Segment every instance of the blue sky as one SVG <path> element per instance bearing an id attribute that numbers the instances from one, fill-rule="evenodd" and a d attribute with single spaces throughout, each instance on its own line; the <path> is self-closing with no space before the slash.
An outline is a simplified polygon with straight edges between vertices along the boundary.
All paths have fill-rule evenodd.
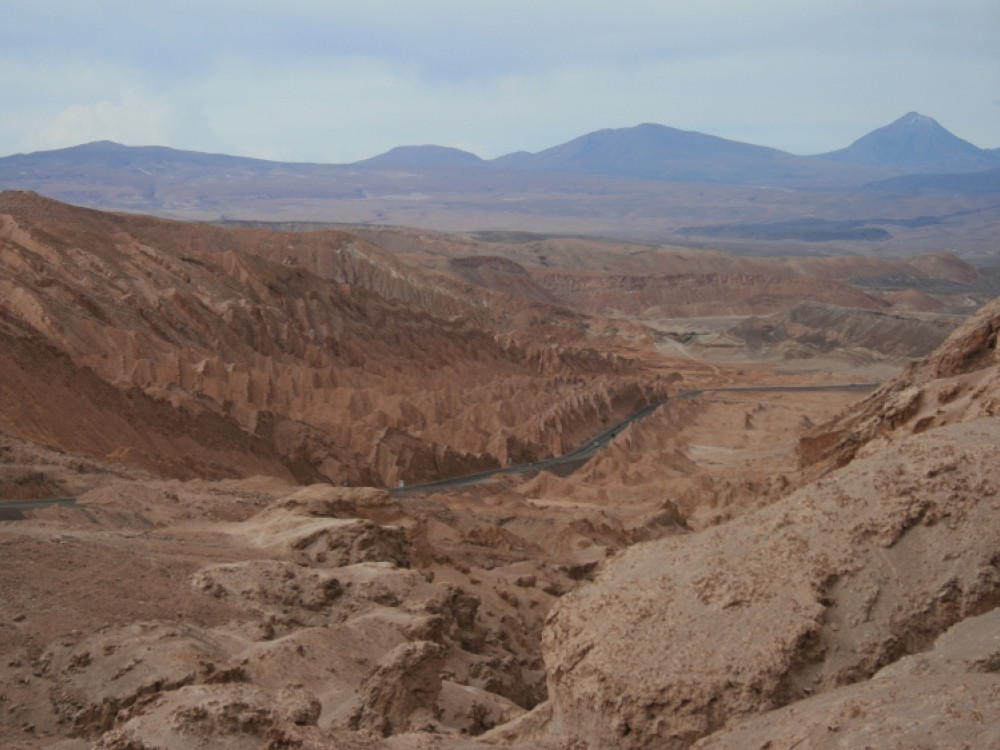
<path id="1" fill-rule="evenodd" d="M 402 145 L 431 143 L 467 149 L 487 159 L 517 150 L 537 151 L 594 130 L 652 122 L 806 154 L 834 150 L 912 110 L 929 115 L 960 137 L 986 148 L 1000 147 L 1000 8 L 998 0 L 677 0 L 492 0 L 282 0 L 175 0 L 170 3 L 130 0 L 0 0 L 0 78 L 4 83 L 0 138 L 0 155 L 62 147 L 100 139 L 295 161 L 350 162 Z"/>

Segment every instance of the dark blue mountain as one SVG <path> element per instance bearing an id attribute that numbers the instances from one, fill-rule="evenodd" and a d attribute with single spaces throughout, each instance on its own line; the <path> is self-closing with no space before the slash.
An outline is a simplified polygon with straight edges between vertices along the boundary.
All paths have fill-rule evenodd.
<path id="1" fill-rule="evenodd" d="M 915 112 L 910 112 L 899 119 L 860 138 L 848 147 L 837 151 L 819 155 L 821 158 L 849 165 L 873 168 L 885 168 L 907 173 L 951 173 L 987 170 L 1000 165 L 1000 156 L 996 150 L 982 149 L 952 134 L 933 119 Z"/>
<path id="2" fill-rule="evenodd" d="M 159 146 L 128 146 L 105 140 L 54 150 L 12 155 L 0 159 L 0 170 L 6 172 L 26 168 L 37 171 L 100 167 L 104 169 L 131 170 L 144 170 L 182 167 L 220 168 L 249 167 L 263 170 L 278 163 L 257 159 L 181 150 Z"/>
<path id="3" fill-rule="evenodd" d="M 504 168 L 534 171 L 637 178 L 664 181 L 724 183 L 740 184 L 823 185 L 847 184 L 875 178 L 874 172 L 844 167 L 810 157 L 796 156 L 776 149 L 748 144 L 691 131 L 686 131 L 655 124 L 643 124 L 629 128 L 600 130 L 537 153 L 518 152 L 495 159 L 490 164 Z"/>
<path id="4" fill-rule="evenodd" d="M 431 145 L 405 146 L 396 147 L 380 155 L 354 163 L 359 166 L 420 167 L 436 167 L 447 168 L 481 166 L 485 164 L 484 160 L 473 154 L 456 148 Z"/>

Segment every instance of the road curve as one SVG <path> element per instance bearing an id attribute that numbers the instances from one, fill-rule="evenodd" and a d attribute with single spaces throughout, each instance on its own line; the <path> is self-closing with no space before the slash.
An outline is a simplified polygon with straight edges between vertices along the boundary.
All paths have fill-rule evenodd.
<path id="1" fill-rule="evenodd" d="M 586 441 L 582 445 L 563 455 L 535 462 L 494 469 L 461 476 L 408 486 L 389 488 L 391 494 L 405 494 L 451 488 L 478 483 L 498 475 L 521 474 L 535 472 L 588 459 L 606 445 L 623 429 L 632 423 L 648 417 L 670 399 L 665 399 L 645 407 Z M 785 391 L 869 390 L 878 387 L 881 383 L 867 383 L 791 386 L 769 385 L 733 386 L 686 390 L 675 395 L 673 399 L 690 399 L 706 393 L 731 392 Z"/>
<path id="2" fill-rule="evenodd" d="M 623 420 L 605 429 L 573 450 L 560 456 L 535 462 L 505 467 L 420 484 L 388 489 L 392 494 L 403 494 L 449 488 L 478 483 L 497 475 L 530 473 L 589 459 L 612 440 L 620 431 L 632 423 L 647 418 L 670 399 L 665 399 L 644 407 Z M 865 390 L 877 388 L 881 382 L 820 385 L 790 386 L 769 385 L 733 386 L 686 390 L 676 394 L 673 399 L 690 399 L 705 393 L 731 392 Z M 61 498 L 0 500 L 0 520 L 13 520 L 9 517 L 19 518 L 22 511 L 58 505 L 72 505 L 76 503 L 76 497 Z"/>
<path id="3" fill-rule="evenodd" d="M 75 504 L 77 498 L 52 498 L 48 499 L 28 499 L 0 500 L 0 509 L 25 510 L 41 508 L 56 505 L 70 505 Z"/>

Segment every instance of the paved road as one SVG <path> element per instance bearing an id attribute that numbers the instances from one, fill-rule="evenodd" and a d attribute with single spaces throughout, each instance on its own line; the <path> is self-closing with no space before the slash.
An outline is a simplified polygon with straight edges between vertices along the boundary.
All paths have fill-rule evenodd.
<path id="1" fill-rule="evenodd" d="M 25 500 L 21 499 L 9 500 L 0 500 L 0 520 L 19 520 L 23 518 L 23 511 L 28 510 L 47 507 L 55 505 L 70 505 L 75 504 L 77 498 L 53 498 L 49 499 L 35 499 Z"/>
<path id="2" fill-rule="evenodd" d="M 494 469 L 458 477 L 390 489 L 392 494 L 402 494 L 450 488 L 478 483 L 498 475 L 531 473 L 577 462 L 581 463 L 590 458 L 606 445 L 625 427 L 650 415 L 667 402 L 668 399 L 647 406 L 620 422 L 604 430 L 577 448 L 561 456 L 530 463 Z M 675 395 L 674 399 L 687 399 L 711 392 L 807 391 L 866 390 L 875 389 L 881 383 L 871 383 L 792 386 L 737 386 L 686 390 Z"/>
<path id="3" fill-rule="evenodd" d="M 399 494 L 455 487 L 477 483 L 498 475 L 530 473 L 586 461 L 612 440 L 623 429 L 632 423 L 643 419 L 652 414 L 668 400 L 663 400 L 645 407 L 627 418 L 604 430 L 575 449 L 561 456 L 530 463 L 494 469 L 473 474 L 405 487 L 391 488 L 390 493 Z M 877 388 L 881 383 L 862 383 L 801 386 L 737 386 L 687 390 L 674 395 L 674 399 L 687 399 L 711 392 L 801 391 L 862 390 Z M 26 500 L 0 500 L 0 521 L 21 518 L 21 511 L 57 505 L 73 505 L 76 501 L 75 497 Z"/>
<path id="4" fill-rule="evenodd" d="M 54 505 L 68 505 L 75 504 L 77 498 L 52 498 L 50 499 L 10 500 L 0 500 L 0 508 L 19 510 L 25 510 L 46 507 Z"/>

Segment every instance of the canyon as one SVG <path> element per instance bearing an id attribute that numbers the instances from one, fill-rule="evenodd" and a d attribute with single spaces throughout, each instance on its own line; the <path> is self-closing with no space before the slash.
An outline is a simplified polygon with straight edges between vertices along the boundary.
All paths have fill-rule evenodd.
<path id="1" fill-rule="evenodd" d="M 454 233 L 425 228 L 247 220 L 204 223 L 71 206 L 30 191 L 0 193 L 0 557 L 5 572 L 0 615 L 0 745 L 12 748 L 151 750 L 191 748 L 584 748 L 992 746 L 997 737 L 998 455 L 1000 288 L 992 268 L 936 247 L 908 254 L 746 254 L 619 239 L 508 231 Z M 578 462 L 508 473 L 500 469 L 541 462 L 588 446 Z M 419 484 L 483 473 L 476 483 L 421 488 Z M 13 502 L 48 498 L 68 501 L 35 507 Z"/>

